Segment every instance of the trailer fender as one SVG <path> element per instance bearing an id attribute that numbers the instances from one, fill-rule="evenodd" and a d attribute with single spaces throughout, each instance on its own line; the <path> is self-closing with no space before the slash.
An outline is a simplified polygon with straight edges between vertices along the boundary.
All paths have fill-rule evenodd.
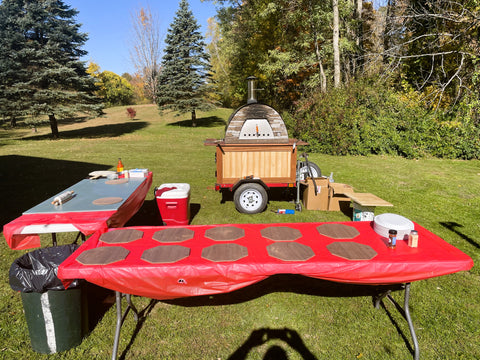
<path id="1" fill-rule="evenodd" d="M 246 183 L 255 183 L 260 184 L 267 192 L 269 189 L 269 187 L 259 178 L 252 178 L 248 177 L 244 179 L 242 179 L 237 182 L 231 187 L 231 191 L 234 192 L 235 192 L 238 187 Z"/>

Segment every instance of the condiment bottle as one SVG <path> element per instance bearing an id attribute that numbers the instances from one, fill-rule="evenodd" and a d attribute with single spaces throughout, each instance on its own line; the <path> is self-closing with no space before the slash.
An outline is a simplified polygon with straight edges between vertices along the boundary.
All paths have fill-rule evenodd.
<path id="1" fill-rule="evenodd" d="M 408 242 L 408 246 L 411 247 L 418 247 L 418 233 L 416 230 L 412 230 L 409 235 Z"/>
<path id="2" fill-rule="evenodd" d="M 396 230 L 392 229 L 390 230 L 389 231 L 389 236 L 388 247 L 394 249 L 396 248 L 397 232 Z"/>
<path id="3" fill-rule="evenodd" d="M 117 173 L 119 173 L 123 172 L 124 168 L 123 164 L 121 160 L 121 158 L 118 159 L 117 168 Z"/>

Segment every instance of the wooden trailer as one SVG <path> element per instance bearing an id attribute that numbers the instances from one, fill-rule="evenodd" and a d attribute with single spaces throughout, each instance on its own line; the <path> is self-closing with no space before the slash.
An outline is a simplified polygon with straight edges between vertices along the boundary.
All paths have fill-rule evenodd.
<path id="1" fill-rule="evenodd" d="M 206 139 L 205 145 L 216 145 L 216 190 L 229 190 L 234 192 L 234 201 L 238 211 L 245 213 L 257 213 L 264 210 L 268 201 L 267 191 L 272 187 L 296 187 L 299 175 L 308 172 L 303 163 L 297 165 L 297 146 L 308 144 L 294 139 L 289 139 L 287 129 L 283 120 L 278 112 L 270 106 L 257 102 L 255 95 L 255 78 L 250 77 L 248 82 L 249 96 L 247 104 L 234 111 L 228 121 L 224 139 L 220 140 Z M 320 176 L 320 169 L 314 164 L 310 163 L 310 169 L 316 177 Z"/>

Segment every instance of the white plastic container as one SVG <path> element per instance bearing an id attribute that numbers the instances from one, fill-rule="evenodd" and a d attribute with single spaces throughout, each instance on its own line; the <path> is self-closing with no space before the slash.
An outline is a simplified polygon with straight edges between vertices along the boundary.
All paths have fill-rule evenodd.
<path id="1" fill-rule="evenodd" d="M 355 202 L 353 202 L 353 221 L 373 221 L 374 219 L 374 213 L 375 207 L 373 206 L 363 206 Z"/>
<path id="2" fill-rule="evenodd" d="M 392 229 L 397 231 L 397 240 L 407 240 L 410 233 L 414 228 L 413 222 L 406 218 L 400 215 L 389 213 L 379 215 L 375 216 L 374 221 L 374 231 L 379 235 L 386 238 L 389 236 L 388 231 Z"/>

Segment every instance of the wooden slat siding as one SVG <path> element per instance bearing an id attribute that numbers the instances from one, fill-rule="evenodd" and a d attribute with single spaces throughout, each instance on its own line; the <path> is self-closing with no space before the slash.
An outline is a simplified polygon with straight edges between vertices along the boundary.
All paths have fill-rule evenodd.
<path id="1" fill-rule="evenodd" d="M 217 146 L 217 184 L 234 184 L 240 180 L 248 176 L 252 176 L 260 178 L 265 183 L 294 183 L 296 179 L 296 148 L 294 149 L 292 144 L 287 145 L 281 144 L 260 144 L 256 145 L 248 144 L 237 145 L 229 144 L 225 144 L 221 146 Z"/>
<path id="2" fill-rule="evenodd" d="M 216 171 L 217 183 L 222 184 L 224 183 L 223 178 L 223 154 L 222 150 L 218 145 L 216 148 Z"/>
<path id="3" fill-rule="evenodd" d="M 281 179 L 274 182 L 295 182 L 295 166 L 292 166 L 296 161 L 295 153 L 290 150 L 283 151 L 225 151 L 225 154 L 221 154 L 221 159 L 217 158 L 217 178 L 219 183 L 231 182 L 229 179 L 239 180 L 247 176 L 252 176 L 260 178 L 265 182 L 265 179 Z"/>

